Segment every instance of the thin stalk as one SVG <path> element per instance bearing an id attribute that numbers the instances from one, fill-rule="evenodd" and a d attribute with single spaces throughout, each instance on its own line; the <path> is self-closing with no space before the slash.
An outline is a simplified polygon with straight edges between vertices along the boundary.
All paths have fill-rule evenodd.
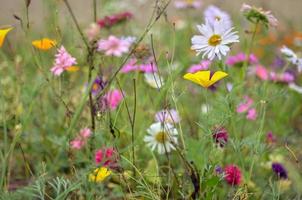
<path id="1" fill-rule="evenodd" d="M 93 12 L 94 10 L 93 15 L 94 13 L 93 17 L 94 15 L 94 22 L 98 21 L 97 20 L 97 0 L 93 0 Z"/>

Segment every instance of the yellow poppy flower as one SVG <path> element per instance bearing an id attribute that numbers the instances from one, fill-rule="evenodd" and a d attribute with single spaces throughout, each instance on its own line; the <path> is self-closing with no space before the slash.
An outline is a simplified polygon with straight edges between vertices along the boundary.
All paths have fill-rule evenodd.
<path id="1" fill-rule="evenodd" d="M 65 69 L 69 72 L 75 72 L 79 70 L 80 68 L 77 66 L 72 66 L 68 67 Z"/>
<path id="2" fill-rule="evenodd" d="M 0 29 L 0 47 L 2 47 L 4 40 L 8 32 L 12 30 L 13 29 L 11 26 L 10 28 L 4 29 Z"/>
<path id="3" fill-rule="evenodd" d="M 54 40 L 52 40 L 48 38 L 44 38 L 40 40 L 36 40 L 32 41 L 32 45 L 37 48 L 42 50 L 46 50 L 44 51 L 48 50 L 56 45 L 58 43 Z"/>
<path id="4" fill-rule="evenodd" d="M 199 71 L 193 74 L 191 73 L 188 73 L 184 75 L 184 79 L 190 80 L 191 81 L 202 86 L 203 87 L 207 88 L 214 84 L 218 81 L 222 79 L 228 75 L 227 73 L 220 71 L 215 72 L 213 75 L 214 76 L 211 76 L 210 71 Z"/>
<path id="5" fill-rule="evenodd" d="M 90 182 L 101 182 L 106 179 L 110 174 L 111 176 L 111 170 L 107 169 L 109 168 L 104 167 L 100 167 L 100 168 L 95 169 L 93 173 L 89 174 L 89 178 L 88 176 Z"/>

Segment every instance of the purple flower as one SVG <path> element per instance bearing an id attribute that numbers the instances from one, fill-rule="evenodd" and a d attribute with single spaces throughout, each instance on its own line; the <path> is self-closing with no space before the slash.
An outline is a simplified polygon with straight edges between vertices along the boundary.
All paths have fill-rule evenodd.
<path id="1" fill-rule="evenodd" d="M 178 113 L 175 109 L 169 109 L 171 110 L 164 109 L 166 110 L 162 110 L 156 113 L 155 117 L 155 121 L 160 122 L 164 122 L 173 124 L 176 123 L 180 122 L 181 119 Z"/>
<path id="2" fill-rule="evenodd" d="M 98 95 L 103 88 L 104 88 L 106 83 L 105 83 L 101 77 L 96 77 L 96 79 L 95 79 L 91 89 L 92 96 L 93 95 L 95 96 Z"/>
<path id="3" fill-rule="evenodd" d="M 280 178 L 283 179 L 287 179 L 288 177 L 287 171 L 286 170 L 284 166 L 280 163 L 273 163 L 272 165 L 272 169 L 275 174 Z"/>

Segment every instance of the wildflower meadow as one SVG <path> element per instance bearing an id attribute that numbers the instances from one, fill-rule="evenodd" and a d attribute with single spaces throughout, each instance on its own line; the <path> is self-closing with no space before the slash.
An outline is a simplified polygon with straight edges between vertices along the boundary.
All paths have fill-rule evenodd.
<path id="1" fill-rule="evenodd" d="M 279 2 L 281 8 L 288 2 L 279 0 L 255 1 L 228 1 L 197 0 L 46 0 L 42 1 L 20 0 L 13 3 L 19 9 L 0 21 L 0 200 L 61 200 L 65 199 L 90 200 L 102 199 L 106 200 L 131 199 L 143 200 L 180 199 L 222 200 L 302 200 L 302 34 L 301 13 L 297 13 L 301 21 L 293 21 L 290 14 L 295 11 L 294 6 L 282 14 L 271 7 L 269 2 Z M 2 13 L 10 11 L 5 5 L 11 1 L 0 0 L 0 9 Z M 298 6 L 302 6 L 300 0 L 289 0 Z"/>

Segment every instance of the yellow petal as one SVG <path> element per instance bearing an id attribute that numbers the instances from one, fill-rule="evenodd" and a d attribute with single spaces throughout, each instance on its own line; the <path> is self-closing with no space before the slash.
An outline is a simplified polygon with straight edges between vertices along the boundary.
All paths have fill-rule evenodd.
<path id="1" fill-rule="evenodd" d="M 0 29 L 0 47 L 2 47 L 4 40 L 8 32 L 12 30 L 13 29 L 11 26 L 10 28 L 4 29 Z"/>
<path id="2" fill-rule="evenodd" d="M 107 169 L 109 168 L 104 167 L 100 167 L 100 168 L 95 169 L 93 173 L 89 174 L 89 181 L 94 182 L 101 182 L 106 179 L 110 174 L 111 176 L 111 170 Z"/>
<path id="3" fill-rule="evenodd" d="M 224 72 L 220 71 L 215 72 L 211 79 L 210 78 L 210 71 L 199 71 L 193 74 L 189 73 L 188 73 L 184 75 L 184 78 L 200 85 L 203 87 L 207 88 L 214 84 L 218 81 L 227 76 L 228 74 Z"/>
<path id="4" fill-rule="evenodd" d="M 48 38 L 44 38 L 40 40 L 36 40 L 32 41 L 32 45 L 37 48 L 43 50 L 48 50 L 53 47 L 56 46 L 57 42 L 54 40 L 52 40 Z"/>
<path id="5" fill-rule="evenodd" d="M 210 84 L 211 85 L 215 84 L 216 82 L 222 79 L 227 76 L 228 76 L 228 74 L 224 72 L 220 71 L 216 71 L 218 72 L 215 72 L 213 76 L 211 77 Z"/>
<path id="6" fill-rule="evenodd" d="M 71 67 L 67 67 L 66 70 L 70 72 L 75 72 L 79 70 L 81 68 L 77 66 L 69 66 Z"/>

